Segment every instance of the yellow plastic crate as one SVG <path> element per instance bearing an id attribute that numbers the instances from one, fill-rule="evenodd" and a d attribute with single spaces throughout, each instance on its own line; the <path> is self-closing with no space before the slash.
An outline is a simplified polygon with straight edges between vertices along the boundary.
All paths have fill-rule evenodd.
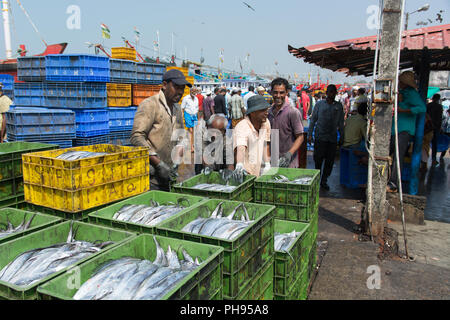
<path id="1" fill-rule="evenodd" d="M 173 66 L 167 66 L 166 69 L 166 71 L 168 71 L 172 69 L 175 69 L 180 71 L 184 74 L 187 79 L 188 75 L 188 72 L 189 74 L 188 68 L 179 67 Z M 193 84 L 193 80 L 192 81 L 191 83 Z M 193 79 L 193 77 L 191 78 Z"/>
<path id="2" fill-rule="evenodd" d="M 25 197 L 25 201 L 38 205 L 55 209 L 66 212 L 75 213 L 113 202 L 143 193 L 150 190 L 149 174 L 139 176 L 87 188 L 83 188 L 75 191 L 69 191 L 37 185 L 25 183 L 24 187 Z"/>
<path id="3" fill-rule="evenodd" d="M 107 101 L 109 107 L 127 107 L 132 105 L 132 84 L 121 84 L 107 83 Z"/>
<path id="4" fill-rule="evenodd" d="M 113 59 L 122 59 L 134 61 L 138 61 L 137 58 L 136 50 L 134 48 L 122 47 L 114 47 L 116 48 L 111 48 L 111 55 Z"/>
<path id="5" fill-rule="evenodd" d="M 77 191 L 83 188 L 93 187 L 113 182 L 119 182 L 134 177 L 138 177 L 144 175 L 149 175 L 149 164 L 148 149 L 144 147 L 131 147 L 111 145 L 105 144 L 70 148 L 25 154 L 22 156 L 24 183 L 47 187 L 67 191 Z M 107 155 L 71 161 L 57 159 L 55 158 L 65 152 L 72 151 L 79 151 L 102 152 L 110 153 Z"/>

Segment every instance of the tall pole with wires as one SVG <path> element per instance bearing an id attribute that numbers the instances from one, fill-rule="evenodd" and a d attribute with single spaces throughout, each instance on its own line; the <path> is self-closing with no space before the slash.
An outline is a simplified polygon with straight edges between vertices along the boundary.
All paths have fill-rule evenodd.
<path id="1" fill-rule="evenodd" d="M 2 0 L 2 11 L 3 21 L 4 31 L 5 43 L 6 59 L 12 59 L 12 53 L 11 36 L 10 32 L 9 13 L 9 1 L 7 0 Z"/>

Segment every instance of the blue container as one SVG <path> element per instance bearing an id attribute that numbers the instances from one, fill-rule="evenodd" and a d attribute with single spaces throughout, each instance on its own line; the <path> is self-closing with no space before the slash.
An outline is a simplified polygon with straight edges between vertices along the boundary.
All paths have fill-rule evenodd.
<path id="1" fill-rule="evenodd" d="M 111 132 L 108 137 L 109 137 L 109 143 L 112 144 L 122 146 L 131 146 L 130 137 L 131 139 L 131 131 L 126 131 L 124 132 Z"/>
<path id="2" fill-rule="evenodd" d="M 4 74 L 0 74 L 0 83 L 2 83 L 3 91 L 12 91 L 14 88 L 14 78 L 12 75 Z"/>
<path id="3" fill-rule="evenodd" d="M 119 108 L 115 107 L 113 108 L 108 108 L 109 116 L 109 128 L 111 132 L 116 131 L 122 131 L 131 130 L 133 126 L 135 113 L 138 107 L 133 107 Z"/>
<path id="4" fill-rule="evenodd" d="M 166 68 L 164 65 L 151 63 L 136 63 L 137 75 L 137 84 L 158 84 L 162 83 L 163 74 L 165 73 Z"/>
<path id="5" fill-rule="evenodd" d="M 24 137 L 22 136 L 17 137 L 13 135 L 8 133 L 8 142 L 21 141 L 34 142 L 38 142 L 51 144 L 58 145 L 62 148 L 67 148 L 72 147 L 72 139 L 66 139 L 62 137 L 59 136 L 61 135 L 52 135 L 44 138 L 39 136 Z"/>
<path id="6" fill-rule="evenodd" d="M 44 93 L 44 83 L 14 83 L 14 102 L 16 106 L 46 106 L 45 102 Z"/>
<path id="7" fill-rule="evenodd" d="M 358 164 L 360 158 L 353 153 L 353 150 L 363 151 L 363 149 L 354 149 L 340 148 L 340 184 L 348 188 L 353 189 L 359 188 L 359 185 L 363 185 L 367 183 L 368 172 L 368 168 L 366 165 L 362 165 Z"/>
<path id="8" fill-rule="evenodd" d="M 94 136 L 105 135 L 109 133 L 109 115 L 108 110 L 104 109 L 96 109 L 94 110 L 76 110 L 76 134 L 77 138 L 92 137 Z"/>
<path id="9" fill-rule="evenodd" d="M 46 81 L 53 81 L 76 82 L 110 82 L 110 67 L 109 58 L 92 55 L 79 55 L 73 54 L 69 55 L 65 54 L 63 55 L 49 55 L 45 56 L 46 62 Z"/>
<path id="10" fill-rule="evenodd" d="M 33 136 L 38 135 L 42 137 L 47 137 L 53 135 L 64 135 L 62 137 L 70 139 L 75 138 L 75 113 L 69 110 L 37 108 L 15 108 L 6 114 L 8 135 L 12 134 L 17 137 L 22 136 Z"/>
<path id="11" fill-rule="evenodd" d="M 77 146 L 85 146 L 101 144 L 107 144 L 109 143 L 109 139 L 108 135 L 100 135 L 102 136 L 98 136 L 86 138 L 76 138 L 74 141 L 74 145 Z"/>
<path id="12" fill-rule="evenodd" d="M 450 141 L 450 137 L 444 134 L 440 134 L 437 139 L 437 152 L 442 152 L 446 151 L 449 147 Z"/>
<path id="13" fill-rule="evenodd" d="M 133 61 L 118 59 L 110 59 L 110 82 L 117 83 L 129 83 L 133 84 L 137 83 L 136 63 Z"/>
<path id="14" fill-rule="evenodd" d="M 45 100 L 43 106 L 59 108 L 78 109 L 86 109 L 107 108 L 107 94 L 106 83 L 80 83 L 50 82 L 44 84 L 44 92 Z"/>
<path id="15" fill-rule="evenodd" d="M 46 81 L 46 69 L 45 56 L 34 56 L 32 57 L 19 57 L 17 60 L 17 73 L 19 81 Z"/>

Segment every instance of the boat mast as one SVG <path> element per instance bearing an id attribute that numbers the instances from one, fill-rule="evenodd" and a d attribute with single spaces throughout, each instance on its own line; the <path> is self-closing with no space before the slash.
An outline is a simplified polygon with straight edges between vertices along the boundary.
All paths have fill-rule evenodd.
<path id="1" fill-rule="evenodd" d="M 12 59 L 12 55 L 11 36 L 10 32 L 9 11 L 9 5 L 8 0 L 2 0 L 2 11 L 3 19 L 4 31 L 5 43 L 6 55 L 6 59 Z"/>

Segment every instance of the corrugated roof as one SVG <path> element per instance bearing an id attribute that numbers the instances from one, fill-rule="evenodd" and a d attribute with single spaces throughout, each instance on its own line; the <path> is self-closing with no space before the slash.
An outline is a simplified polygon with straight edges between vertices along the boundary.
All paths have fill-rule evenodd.
<path id="1" fill-rule="evenodd" d="M 303 47 L 297 49 L 289 45 L 288 49 L 290 53 L 308 63 L 312 63 L 331 70 L 344 72 L 350 75 L 356 74 L 370 76 L 373 71 L 373 63 L 376 46 L 376 36 L 368 36 L 353 39 L 331 42 Z M 404 31 L 402 36 L 401 57 L 400 61 L 401 69 L 413 67 L 417 63 L 420 56 L 416 53 L 425 49 L 430 53 L 430 67 L 434 70 L 450 70 L 450 24 L 435 26 Z"/>

